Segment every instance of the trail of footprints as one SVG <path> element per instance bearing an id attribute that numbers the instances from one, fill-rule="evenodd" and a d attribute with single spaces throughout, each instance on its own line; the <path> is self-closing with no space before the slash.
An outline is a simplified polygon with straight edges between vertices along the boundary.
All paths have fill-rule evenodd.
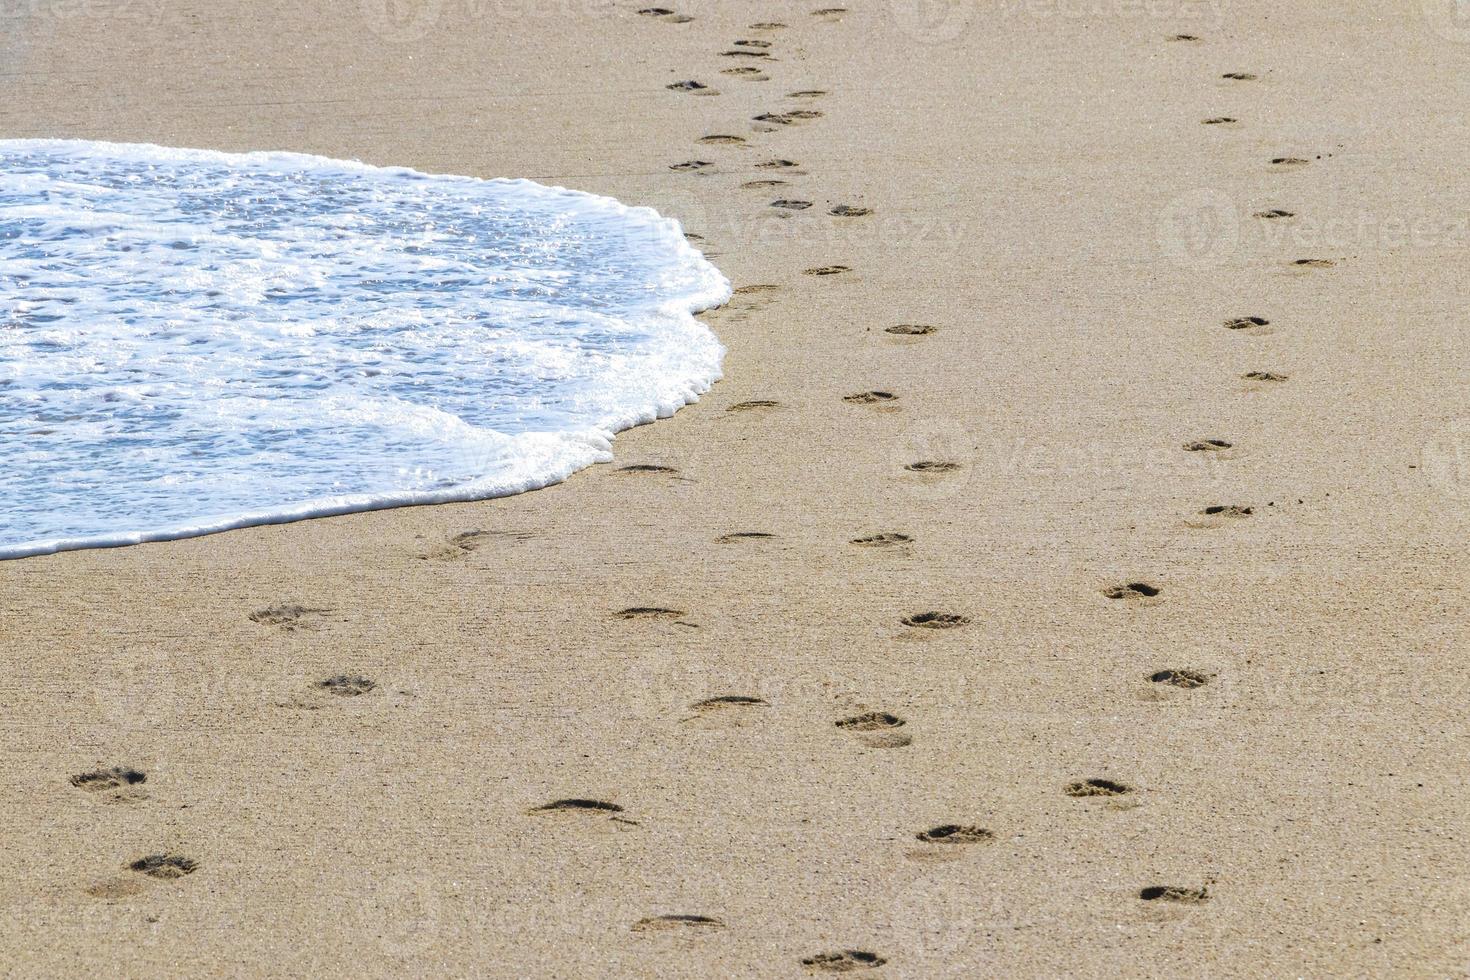
<path id="1" fill-rule="evenodd" d="M 915 730 L 903 716 L 880 710 L 866 710 L 831 721 L 834 731 L 862 748 L 896 750 L 912 745 Z M 626 827 L 641 826 L 619 803 L 596 798 L 564 797 L 532 807 L 527 815 L 535 819 L 602 820 Z M 148 774 L 129 766 L 114 765 L 76 774 L 69 781 L 78 792 L 116 801 L 140 796 Z M 974 823 L 950 822 L 912 830 L 909 838 L 936 853 L 952 853 L 997 842 L 996 831 Z M 722 719 L 736 726 L 753 714 L 773 710 L 773 704 L 756 695 L 729 693 L 694 701 L 684 721 Z M 874 970 L 888 962 L 883 954 L 859 948 L 838 948 L 797 957 L 801 966 L 814 974 Z M 718 54 L 725 59 L 760 62 L 764 67 L 734 66 L 722 70 L 733 77 L 764 82 L 780 54 L 774 41 L 752 37 L 738 39 Z M 629 926 L 638 933 L 714 934 L 725 929 L 724 919 L 703 913 L 677 912 L 645 916 Z M 125 871 L 139 878 L 167 881 L 189 876 L 201 868 L 195 859 L 169 850 L 142 854 L 126 864 Z M 317 629 L 330 609 L 297 605 L 277 605 L 251 612 L 247 618 L 258 626 L 287 632 Z M 345 672 L 322 678 L 311 685 L 324 698 L 344 701 L 371 696 L 379 684 L 363 674 Z M 896 625 L 919 634 L 959 630 L 972 622 L 966 614 L 945 610 L 922 610 L 900 616 Z M 1073 799 L 1113 799 L 1137 793 L 1134 787 L 1107 776 L 1089 776 L 1063 785 L 1059 792 Z M 1153 686 L 1187 692 L 1209 685 L 1213 677 L 1185 665 L 1151 671 L 1143 679 Z M 1136 892 L 1138 901 L 1198 904 L 1209 900 L 1208 888 L 1174 884 L 1148 884 Z M 660 622 L 693 627 L 682 610 L 659 606 L 632 606 L 614 612 L 615 618 L 631 622 Z M 820 119 L 820 110 L 787 110 L 756 115 L 758 134 Z M 863 549 L 906 549 L 915 543 L 910 533 L 878 530 L 849 540 L 850 546 Z M 1146 582 L 1127 582 L 1103 590 L 1109 600 L 1137 604 L 1157 600 L 1163 590 Z M 453 557 L 473 551 L 496 538 L 492 532 L 470 531 L 451 537 L 444 548 L 422 557 Z M 939 329 L 929 324 L 901 323 L 882 328 L 895 342 L 909 343 L 933 337 Z M 96 897 L 115 898 L 134 893 L 137 887 L 123 878 L 96 883 L 86 890 Z M 886 405 L 899 398 L 893 391 L 873 389 L 841 397 L 850 405 Z M 639 15 L 666 24 L 685 25 L 695 19 L 671 8 L 649 7 L 638 10 Z M 958 463 L 943 460 L 916 460 L 905 467 L 913 473 L 944 474 L 961 468 Z M 1253 513 L 1247 504 L 1205 506 L 1202 516 L 1239 519 Z M 697 140 L 704 146 L 748 147 L 748 137 L 715 132 Z M 678 474 L 677 468 L 658 464 L 630 464 L 618 469 L 629 476 Z M 797 162 L 780 157 L 753 164 L 756 169 L 800 176 Z M 1250 333 L 1270 324 L 1263 316 L 1228 318 L 1226 329 Z M 721 545 L 772 539 L 768 531 L 735 531 L 719 536 Z M 667 84 L 670 91 L 717 95 L 708 84 L 695 78 Z M 853 271 L 844 264 L 810 266 L 803 273 L 814 278 L 840 277 Z M 1226 440 L 1206 438 L 1185 445 L 1191 452 L 1218 452 L 1232 447 Z M 716 167 L 715 161 L 695 159 L 669 165 L 676 172 L 703 173 Z M 858 218 L 871 214 L 870 208 L 839 203 L 827 211 L 833 217 Z M 731 405 L 730 412 L 742 413 L 775 409 L 776 401 L 757 399 Z M 1288 380 L 1283 372 L 1260 370 L 1243 375 L 1247 380 L 1275 384 Z M 847 11 L 834 6 L 810 12 L 819 21 L 838 23 Z M 805 211 L 812 204 L 797 198 L 780 198 L 772 206 L 793 211 Z M 787 94 L 788 99 L 812 100 L 828 95 L 824 89 L 800 89 Z M 776 34 L 784 24 L 763 21 L 749 26 L 752 33 Z M 1274 208 L 1257 214 L 1263 220 L 1289 220 L 1294 212 Z M 1250 73 L 1233 72 L 1223 76 L 1230 81 L 1254 81 Z M 1331 260 L 1303 259 L 1297 265 L 1326 268 Z M 747 182 L 751 189 L 780 186 L 772 179 Z M 1199 42 L 1195 35 L 1174 35 L 1172 42 Z M 1210 125 L 1235 123 L 1229 116 L 1205 120 Z M 775 287 L 761 286 L 749 290 L 770 291 Z"/>

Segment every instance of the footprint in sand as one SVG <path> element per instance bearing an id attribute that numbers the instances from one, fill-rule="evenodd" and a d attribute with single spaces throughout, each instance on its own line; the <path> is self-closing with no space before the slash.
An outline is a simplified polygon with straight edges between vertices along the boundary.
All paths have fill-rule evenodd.
<path id="1" fill-rule="evenodd" d="M 697 142 L 708 145 L 742 145 L 747 142 L 744 138 L 736 135 L 722 134 L 712 134 L 700 138 Z"/>
<path id="2" fill-rule="evenodd" d="M 147 855 L 128 864 L 129 870 L 154 878 L 167 880 L 181 878 L 194 872 L 198 867 L 197 862 L 186 857 L 168 853 Z"/>
<path id="3" fill-rule="evenodd" d="M 1246 331 L 1258 335 L 1271 332 L 1260 329 L 1268 326 L 1271 321 L 1266 318 L 1258 316 L 1240 316 L 1227 319 L 1223 322 L 1225 328 L 1234 331 Z"/>
<path id="4" fill-rule="evenodd" d="M 757 68 L 748 66 L 737 66 L 720 70 L 722 74 L 730 75 L 739 77 L 743 80 L 750 81 L 768 81 L 770 77 Z"/>
<path id="5" fill-rule="evenodd" d="M 1209 117 L 1201 121 L 1203 125 L 1220 126 L 1226 126 L 1239 123 L 1237 118 L 1225 116 Z"/>
<path id="6" fill-rule="evenodd" d="M 88 793 L 101 795 L 110 801 L 134 800 L 141 798 L 144 794 L 141 787 L 148 777 L 144 772 L 128 767 L 116 766 L 111 768 L 99 769 L 71 776 L 70 781 L 71 785 Z"/>
<path id="7" fill-rule="evenodd" d="M 1266 220 L 1274 220 L 1287 219 L 1295 217 L 1295 212 L 1278 208 L 1273 208 L 1254 213 L 1254 217 Z"/>
<path id="8" fill-rule="evenodd" d="M 319 628 L 319 623 L 315 621 L 321 616 L 332 611 L 330 608 L 282 604 L 270 607 L 250 613 L 248 617 L 251 621 L 262 625 L 275 626 L 287 631 Z"/>
<path id="9" fill-rule="evenodd" d="M 933 325 L 905 323 L 891 326 L 884 328 L 884 333 L 900 337 L 919 337 L 933 335 L 939 329 Z"/>
<path id="10" fill-rule="evenodd" d="M 676 468 L 655 464 L 631 464 L 619 467 L 618 472 L 634 474 L 675 474 L 679 472 Z"/>
<path id="11" fill-rule="evenodd" d="M 1161 594 L 1161 589 L 1145 582 L 1136 581 L 1108 587 L 1102 590 L 1104 596 L 1112 600 L 1123 601 L 1132 604 L 1144 604 L 1157 599 Z"/>
<path id="12" fill-rule="evenodd" d="M 869 215 L 873 213 L 870 208 L 840 204 L 828 210 L 830 215 L 840 217 L 859 217 Z"/>
<path id="13" fill-rule="evenodd" d="M 1270 383 L 1283 382 L 1289 380 L 1289 376 L 1281 373 L 1268 371 L 1251 371 L 1242 375 L 1243 379 L 1255 382 L 1266 382 Z"/>
<path id="14" fill-rule="evenodd" d="M 793 199 L 779 199 L 771 202 L 771 207 L 793 211 L 798 211 L 807 209 L 812 206 L 812 202 Z"/>
<path id="15" fill-rule="evenodd" d="M 1257 80 L 1258 76 L 1254 74 L 1245 72 L 1229 72 L 1220 76 L 1224 79 L 1235 81 L 1250 81 Z"/>
<path id="16" fill-rule="evenodd" d="M 1099 777 L 1086 779 L 1070 783 L 1062 790 L 1066 796 L 1077 798 L 1110 797 L 1119 797 L 1132 793 L 1134 789 L 1126 784 L 1113 780 Z"/>
<path id="17" fill-rule="evenodd" d="M 930 611 L 925 611 L 902 617 L 900 622 L 907 627 L 931 630 L 945 630 L 958 628 L 969 623 L 969 617 L 959 614 Z"/>
<path id="18" fill-rule="evenodd" d="M 971 846 L 995 841 L 995 834 L 989 830 L 975 825 L 943 824 L 918 832 L 914 836 L 921 846 L 912 847 L 905 852 L 907 859 L 922 863 L 946 862 L 960 859 Z"/>
<path id="19" fill-rule="evenodd" d="M 1303 158 L 1288 156 L 1283 156 L 1270 159 L 1270 164 L 1274 167 L 1280 169 L 1289 169 L 1303 167 L 1309 165 L 1309 161 Z"/>
<path id="20" fill-rule="evenodd" d="M 717 95 L 718 93 L 702 83 L 695 80 L 685 80 L 667 84 L 665 87 L 671 90 L 678 91 L 693 92 L 702 94 Z"/>
<path id="21" fill-rule="evenodd" d="M 829 265 L 810 268 L 803 270 L 803 274 L 813 276 L 822 277 L 840 275 L 851 271 L 850 267 L 843 265 Z"/>
<path id="22" fill-rule="evenodd" d="M 831 973 L 875 969 L 887 963 L 885 958 L 869 951 L 849 949 L 826 952 L 803 958 L 801 962 L 802 966 L 811 971 Z"/>
<path id="23" fill-rule="evenodd" d="M 1201 36 L 1190 34 L 1175 34 L 1166 39 L 1173 42 L 1197 42 L 1201 40 Z"/>
<path id="24" fill-rule="evenodd" d="M 742 189 L 768 189 L 787 185 L 787 181 L 776 179 L 767 179 L 765 180 L 757 180 L 745 182 L 741 186 Z"/>
<path id="25" fill-rule="evenodd" d="M 636 826 L 638 822 L 619 816 L 625 811 L 621 805 L 601 800 L 588 798 L 561 798 L 533 808 L 529 813 L 535 816 L 563 814 L 581 816 L 604 816 L 615 822 Z"/>
<path id="26" fill-rule="evenodd" d="M 1138 893 L 1138 898 L 1144 901 L 1160 901 L 1183 904 L 1199 905 L 1210 899 L 1209 889 L 1167 885 L 1154 885 L 1141 888 Z"/>
<path id="27" fill-rule="evenodd" d="M 715 165 L 711 161 L 699 160 L 691 160 L 671 165 L 668 166 L 670 170 L 682 172 L 691 172 L 703 170 Z"/>
<path id="28" fill-rule="evenodd" d="M 744 695 L 721 695 L 696 702 L 689 707 L 692 713 L 680 721 L 695 728 L 716 729 L 736 729 L 746 727 L 757 721 L 761 713 L 770 707 L 767 701 L 759 697 Z"/>
<path id="29" fill-rule="evenodd" d="M 314 686 L 324 693 L 343 698 L 349 698 L 358 697 L 369 693 L 377 687 L 377 683 L 373 680 L 362 675 L 348 674 L 339 674 L 315 682 Z"/>
<path id="30" fill-rule="evenodd" d="M 842 719 L 835 722 L 836 727 L 854 735 L 858 740 L 869 747 L 880 748 L 894 748 L 908 746 L 912 741 L 912 736 L 900 730 L 906 726 L 906 721 L 898 716 L 884 712 L 868 712 Z"/>
<path id="31" fill-rule="evenodd" d="M 1192 518 L 1185 520 L 1185 526 L 1197 529 L 1212 529 L 1222 527 L 1251 516 L 1254 512 L 1254 507 L 1235 504 L 1217 504 L 1204 507 Z"/>
<path id="32" fill-rule="evenodd" d="M 767 532 L 743 531 L 727 533 L 716 538 L 717 543 L 726 544 L 740 543 L 745 541 L 770 539 L 776 536 Z"/>
<path id="33" fill-rule="evenodd" d="M 827 90 L 813 89 L 800 90 L 787 93 L 786 98 L 801 99 L 812 99 L 819 98 L 828 94 Z"/>
<path id="34" fill-rule="evenodd" d="M 1222 453 L 1233 448 L 1233 443 L 1226 440 L 1215 438 L 1208 438 L 1183 444 L 1183 449 L 1188 452 Z"/>
<path id="35" fill-rule="evenodd" d="M 835 22 L 840 21 L 847 12 L 847 8 L 837 7 L 826 7 L 817 9 L 812 11 L 811 15 L 828 22 Z"/>
<path id="36" fill-rule="evenodd" d="M 799 167 L 799 163 L 786 159 L 773 159 L 773 160 L 757 163 L 755 166 L 760 169 L 787 169 Z"/>
<path id="37" fill-rule="evenodd" d="M 1210 679 L 1209 675 L 1196 670 L 1184 668 L 1173 668 L 1156 671 L 1148 676 L 1148 680 L 1152 683 L 1188 690 L 1197 688 L 1208 684 Z"/>
<path id="38" fill-rule="evenodd" d="M 772 42 L 764 40 L 743 39 L 732 42 L 736 46 L 749 48 L 766 49 L 772 47 Z"/>
<path id="39" fill-rule="evenodd" d="M 639 920 L 630 928 L 635 932 L 696 931 L 722 929 L 725 925 L 723 921 L 715 917 L 693 914 L 667 914 L 647 917 Z"/>
<path id="40" fill-rule="evenodd" d="M 740 413 L 765 410 L 779 407 L 779 402 L 766 399 L 757 399 L 739 402 L 728 407 L 726 412 Z"/>
<path id="41" fill-rule="evenodd" d="M 960 464 L 949 461 L 922 460 L 908 464 L 904 467 L 907 471 L 924 474 L 943 474 L 957 472 L 962 468 Z"/>
<path id="42" fill-rule="evenodd" d="M 861 547 L 876 547 L 881 548 L 901 546 L 912 543 L 914 539 L 908 534 L 896 532 L 882 532 L 855 538 L 850 540 L 850 544 Z"/>
<path id="43" fill-rule="evenodd" d="M 1337 264 L 1335 260 L 1320 258 L 1301 258 L 1293 261 L 1290 266 L 1300 270 L 1331 268 Z"/>
<path id="44" fill-rule="evenodd" d="M 771 55 L 766 51 L 742 49 L 737 49 L 720 52 L 721 57 L 743 57 L 756 59 L 773 60 Z"/>
<path id="45" fill-rule="evenodd" d="M 492 543 L 514 544 L 532 539 L 534 535 L 528 532 L 475 529 L 456 533 L 449 537 L 441 547 L 418 555 L 422 560 L 451 560 L 465 557 Z"/>
<path id="46" fill-rule="evenodd" d="M 899 398 L 895 393 L 883 390 L 871 390 L 843 396 L 842 400 L 847 404 L 870 405 L 890 405 Z"/>
<path id="47" fill-rule="evenodd" d="M 686 614 L 681 610 L 663 607 L 645 607 L 639 606 L 625 608 L 614 613 L 614 617 L 625 620 L 651 620 L 674 621 L 678 620 Z"/>
<path id="48" fill-rule="evenodd" d="M 658 7 L 651 7 L 638 10 L 640 15 L 658 19 L 670 23 L 688 23 L 695 19 L 691 16 L 679 13 L 668 8 Z"/>

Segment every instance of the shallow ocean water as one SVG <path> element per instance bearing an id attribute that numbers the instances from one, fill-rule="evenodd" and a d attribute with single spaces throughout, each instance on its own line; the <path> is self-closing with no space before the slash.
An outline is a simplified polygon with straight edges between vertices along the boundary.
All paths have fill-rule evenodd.
<path id="1" fill-rule="evenodd" d="M 726 301 L 730 283 L 685 240 L 677 221 L 606 198 L 525 181 L 440 176 L 287 153 L 240 154 L 72 141 L 0 141 L 0 496 L 0 558 L 192 535 L 222 529 L 396 505 L 485 498 L 546 486 L 610 455 L 615 431 L 673 413 L 718 380 L 723 348 L 693 313 Z"/>

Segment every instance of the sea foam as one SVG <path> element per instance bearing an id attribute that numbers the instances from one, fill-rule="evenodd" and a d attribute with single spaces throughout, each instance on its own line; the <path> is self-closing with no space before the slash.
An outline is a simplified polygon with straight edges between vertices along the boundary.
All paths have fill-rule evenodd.
<path id="1" fill-rule="evenodd" d="M 729 299 L 729 282 L 687 242 L 677 221 L 611 199 L 528 181 L 443 176 L 290 153 L 236 154 L 88 141 L 0 141 L 0 558 L 190 536 L 232 528 L 399 505 L 488 498 L 543 487 L 610 456 L 614 432 L 673 413 L 718 380 L 723 348 L 693 314 Z"/>

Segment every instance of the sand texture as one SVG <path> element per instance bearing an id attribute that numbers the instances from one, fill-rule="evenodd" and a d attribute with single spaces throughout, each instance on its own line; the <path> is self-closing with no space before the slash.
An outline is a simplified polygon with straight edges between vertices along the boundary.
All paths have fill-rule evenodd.
<path id="1" fill-rule="evenodd" d="M 514 499 L 348 516 L 161 544 L 0 563 L 0 670 L 5 778 L 0 784 L 0 971 L 8 975 L 561 976 L 1460 976 L 1470 967 L 1470 659 L 1470 415 L 1465 321 L 1470 282 L 1470 30 L 1445 3 L 950 3 L 852 0 L 844 14 L 796 3 L 680 0 L 672 16 L 625 2 L 113 0 L 10 9 L 4 22 L 0 133 L 307 152 L 441 172 L 526 177 L 616 197 L 678 217 L 739 292 L 706 319 L 729 348 L 723 381 L 694 407 L 618 437 L 615 462 Z"/>

